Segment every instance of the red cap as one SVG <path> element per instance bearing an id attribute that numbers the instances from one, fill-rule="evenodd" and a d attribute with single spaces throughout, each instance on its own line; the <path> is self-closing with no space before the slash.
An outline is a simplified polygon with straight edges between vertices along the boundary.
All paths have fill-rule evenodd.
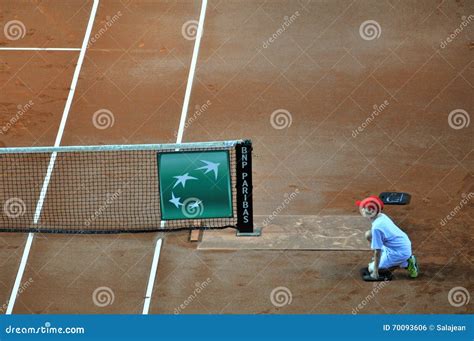
<path id="1" fill-rule="evenodd" d="M 384 204 L 381 199 L 377 196 L 373 195 L 366 198 L 361 201 L 356 201 L 355 204 L 360 208 L 365 207 L 378 206 L 379 209 L 380 207 L 380 211 L 383 210 L 384 206 Z"/>

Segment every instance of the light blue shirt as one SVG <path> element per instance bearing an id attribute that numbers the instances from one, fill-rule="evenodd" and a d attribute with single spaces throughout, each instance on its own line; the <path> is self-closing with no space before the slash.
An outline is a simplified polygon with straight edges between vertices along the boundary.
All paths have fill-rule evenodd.
<path id="1" fill-rule="evenodd" d="M 406 233 L 401 230 L 387 215 L 380 213 L 376 219 L 372 223 L 372 238 L 371 247 L 373 250 L 387 248 L 396 253 L 403 254 L 407 254 L 411 255 L 411 242 L 409 238 Z"/>

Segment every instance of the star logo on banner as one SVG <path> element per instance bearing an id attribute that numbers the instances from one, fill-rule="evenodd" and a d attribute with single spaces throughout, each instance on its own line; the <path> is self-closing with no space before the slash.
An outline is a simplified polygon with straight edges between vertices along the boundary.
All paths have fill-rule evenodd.
<path id="1" fill-rule="evenodd" d="M 214 172 L 215 178 L 217 181 L 218 173 L 218 165 L 219 167 L 220 163 L 214 163 L 209 161 L 201 160 L 200 161 L 202 162 L 206 164 L 206 165 L 196 169 L 197 170 L 205 170 L 204 174 L 206 174 L 212 171 Z"/>
<path id="2" fill-rule="evenodd" d="M 174 193 L 172 191 L 172 199 L 168 201 L 170 202 L 176 206 L 176 208 L 179 208 L 179 206 L 183 206 L 183 203 L 180 202 L 181 197 L 175 197 Z"/>
<path id="3" fill-rule="evenodd" d="M 162 218 L 166 220 L 206 219 L 210 217 L 215 218 L 232 216 L 232 192 L 231 171 L 228 151 L 222 150 L 203 152 L 163 153 L 158 158 L 159 166 L 160 193 L 163 197 L 160 203 Z"/>
<path id="4" fill-rule="evenodd" d="M 180 184 L 182 184 L 183 188 L 185 188 L 186 181 L 189 180 L 198 180 L 197 178 L 190 176 L 189 177 L 189 173 L 185 173 L 185 174 L 179 176 L 175 176 L 173 177 L 179 180 L 174 184 L 173 188 L 174 188 Z"/>
<path id="5" fill-rule="evenodd" d="M 199 207 L 202 203 L 202 201 L 200 200 L 198 200 L 196 201 L 188 206 L 190 207 L 188 208 L 194 209 L 199 208 Z"/>

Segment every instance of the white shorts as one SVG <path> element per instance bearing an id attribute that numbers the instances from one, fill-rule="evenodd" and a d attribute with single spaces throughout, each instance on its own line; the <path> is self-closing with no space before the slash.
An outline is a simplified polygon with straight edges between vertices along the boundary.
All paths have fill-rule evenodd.
<path id="1" fill-rule="evenodd" d="M 395 267 L 406 268 L 408 265 L 407 259 L 411 256 L 411 252 L 407 250 L 408 251 L 402 252 L 398 252 L 388 248 L 383 247 L 379 266 L 380 269 L 387 269 Z M 370 272 L 373 272 L 374 268 L 374 262 L 370 262 L 368 267 Z"/>

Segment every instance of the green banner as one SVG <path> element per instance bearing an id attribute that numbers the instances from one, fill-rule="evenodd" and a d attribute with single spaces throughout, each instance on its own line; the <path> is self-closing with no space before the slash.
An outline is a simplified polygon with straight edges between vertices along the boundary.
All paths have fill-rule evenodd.
<path id="1" fill-rule="evenodd" d="M 231 182 L 230 176 L 229 155 L 228 151 L 206 151 L 202 152 L 180 152 L 158 153 L 159 180 L 161 200 L 161 220 L 224 218 L 233 216 L 232 207 Z"/>

